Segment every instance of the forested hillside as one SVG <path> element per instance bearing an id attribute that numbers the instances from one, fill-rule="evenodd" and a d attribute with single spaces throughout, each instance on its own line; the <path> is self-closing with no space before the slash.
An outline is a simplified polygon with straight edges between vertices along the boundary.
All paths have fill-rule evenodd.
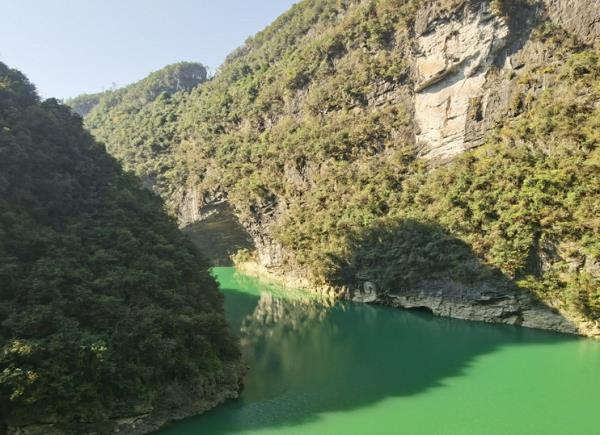
<path id="1" fill-rule="evenodd" d="M 222 298 L 206 262 L 162 209 L 162 202 L 133 176 L 124 173 L 117 162 L 82 127 L 80 118 L 67 107 L 52 99 L 41 102 L 34 88 L 21 73 L 0 64 L 0 432 L 25 426 L 36 433 L 53 434 L 66 427 L 68 433 L 103 433 L 126 428 L 127 420 L 152 428 L 169 420 L 173 411 L 179 416 L 199 412 L 237 393 L 239 355 L 235 340 L 230 336 L 223 313 Z M 122 427 L 116 420 L 125 419 Z"/>
<path id="2" fill-rule="evenodd" d="M 199 219 L 201 207 L 225 196 L 254 239 L 259 262 L 272 271 L 295 271 L 317 284 L 333 284 L 339 288 L 359 289 L 367 281 L 383 292 L 401 293 L 407 289 L 426 288 L 432 279 L 478 287 L 499 280 L 570 315 L 577 321 L 597 323 L 600 316 L 600 156 L 598 151 L 600 119 L 600 52 L 591 28 L 566 19 L 556 7 L 564 2 L 535 1 L 303 0 L 229 56 L 214 78 L 190 91 L 151 101 L 133 118 L 117 107 L 105 110 L 99 106 L 86 117 L 85 124 L 95 136 L 114 144 L 115 155 L 139 175 L 146 176 L 183 224 Z M 469 249 L 452 249 L 460 241 Z M 446 114 L 427 108 L 446 107 Z M 584 2 L 594 14 L 593 2 Z"/>
<path id="3" fill-rule="evenodd" d="M 146 183 L 154 184 L 160 192 L 168 189 L 167 185 L 159 189 L 161 179 L 156 176 L 177 165 L 170 152 L 170 144 L 182 141 L 175 126 L 181 114 L 177 101 L 179 94 L 192 89 L 207 79 L 206 68 L 199 63 L 182 62 L 167 66 L 151 74 L 141 81 L 126 87 L 97 94 L 81 95 L 66 102 L 73 110 L 86 118 L 86 125 L 96 132 L 96 139 L 105 144 L 109 152 L 120 160 L 126 170 L 132 170 L 142 177 Z M 110 126 L 112 129 L 104 131 L 100 126 Z"/>

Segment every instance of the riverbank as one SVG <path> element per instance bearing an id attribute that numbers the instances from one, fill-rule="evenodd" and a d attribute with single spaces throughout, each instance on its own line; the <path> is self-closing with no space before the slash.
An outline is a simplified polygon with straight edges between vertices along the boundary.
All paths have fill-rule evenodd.
<path id="1" fill-rule="evenodd" d="M 76 428 L 77 432 L 72 428 L 65 429 L 52 421 L 41 424 L 9 424 L 4 433 L 0 430 L 0 435 L 70 435 L 74 433 L 81 435 L 115 434 L 122 435 L 145 435 L 162 429 L 177 421 L 202 414 L 229 400 L 238 398 L 243 388 L 243 377 L 246 371 L 243 365 L 227 366 L 219 378 L 207 379 L 203 384 L 193 388 L 194 393 L 186 392 L 190 388 L 173 387 L 178 391 L 170 391 L 169 394 L 178 396 L 178 402 L 169 404 L 163 408 L 159 408 L 141 404 L 137 407 L 138 411 L 132 415 L 115 415 L 110 420 L 110 425 L 102 431 L 94 424 L 81 424 Z M 228 379 L 236 379 L 232 382 L 227 382 Z"/>
<path id="2" fill-rule="evenodd" d="M 298 298 L 296 292 L 242 274 L 231 268 L 216 268 L 212 271 L 221 284 L 228 321 L 239 334 L 243 360 L 250 366 L 240 398 L 201 416 L 177 423 L 155 435 L 331 435 L 396 434 L 399 430 L 422 435 L 447 434 L 525 435 L 542 433 L 547 435 L 595 433 L 595 398 L 600 387 L 600 342 L 571 335 L 437 317 L 412 310 L 397 310 L 380 306 L 342 301 L 331 306 Z"/>
<path id="3" fill-rule="evenodd" d="M 600 323 L 587 321 L 559 308 L 546 306 L 531 295 L 506 287 L 489 286 L 475 287 L 448 281 L 434 281 L 424 284 L 419 288 L 405 291 L 401 294 L 379 291 L 373 283 L 365 282 L 363 288 L 350 290 L 326 286 L 314 286 L 306 276 L 290 271 L 276 270 L 270 269 L 251 259 L 236 263 L 235 267 L 241 272 L 279 285 L 285 288 L 303 288 L 334 298 L 348 300 L 359 303 L 368 303 L 403 309 L 418 309 L 430 312 L 435 316 L 490 323 L 505 324 L 529 328 L 545 330 L 600 339 Z"/>
<path id="4" fill-rule="evenodd" d="M 251 276 L 255 277 L 261 280 L 275 284 L 285 289 L 305 289 L 323 296 L 331 298 L 340 299 L 346 298 L 346 292 L 342 289 L 338 289 L 329 285 L 315 285 L 304 275 L 300 273 L 296 273 L 292 271 L 281 269 L 274 270 L 266 267 L 253 260 L 235 261 L 235 268 L 242 273 Z"/>

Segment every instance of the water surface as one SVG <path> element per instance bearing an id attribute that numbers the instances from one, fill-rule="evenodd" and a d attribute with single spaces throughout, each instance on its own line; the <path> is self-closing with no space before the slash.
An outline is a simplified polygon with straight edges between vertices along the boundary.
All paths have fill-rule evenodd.
<path id="1" fill-rule="evenodd" d="M 338 304 L 332 307 L 301 292 L 289 292 L 236 273 L 233 268 L 215 268 L 225 294 L 227 316 L 240 337 L 245 361 L 250 366 L 245 390 L 240 398 L 204 415 L 181 422 L 161 431 L 160 435 L 290 434 L 330 435 L 343 434 L 450 434 L 465 435 L 600 434 L 598 395 L 600 391 L 600 342 L 563 335 L 513 327 L 438 318 L 422 313 L 355 304 Z"/>

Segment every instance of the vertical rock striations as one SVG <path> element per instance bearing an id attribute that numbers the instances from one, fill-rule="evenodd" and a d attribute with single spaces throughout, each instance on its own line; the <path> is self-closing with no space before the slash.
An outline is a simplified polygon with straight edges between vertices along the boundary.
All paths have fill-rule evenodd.
<path id="1" fill-rule="evenodd" d="M 477 6 L 469 5 L 447 17 L 430 16 L 428 8 L 422 10 L 417 20 L 416 46 L 415 120 L 417 127 L 416 142 L 420 155 L 427 159 L 437 158 L 448 159 L 476 145 L 477 141 L 467 140 L 467 122 L 469 118 L 481 121 L 488 102 L 484 87 L 487 75 L 498 52 L 506 46 L 509 35 L 509 29 L 506 19 L 492 12 L 489 2 L 485 1 Z"/>

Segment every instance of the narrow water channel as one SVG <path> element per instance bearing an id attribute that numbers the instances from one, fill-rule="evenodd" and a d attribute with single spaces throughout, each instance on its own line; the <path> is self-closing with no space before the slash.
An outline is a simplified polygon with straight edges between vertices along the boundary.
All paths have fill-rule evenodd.
<path id="1" fill-rule="evenodd" d="M 428 314 L 341 302 L 332 307 L 301 292 L 289 292 L 239 274 L 232 268 L 216 268 L 215 272 L 225 293 L 228 318 L 239 335 L 246 363 L 250 366 L 245 390 L 240 398 L 204 415 L 183 421 L 161 431 L 160 435 L 291 434 L 329 435 L 344 434 L 504 435 L 563 434 L 599 434 L 600 342 L 592 340 L 520 328 L 432 317 Z"/>

